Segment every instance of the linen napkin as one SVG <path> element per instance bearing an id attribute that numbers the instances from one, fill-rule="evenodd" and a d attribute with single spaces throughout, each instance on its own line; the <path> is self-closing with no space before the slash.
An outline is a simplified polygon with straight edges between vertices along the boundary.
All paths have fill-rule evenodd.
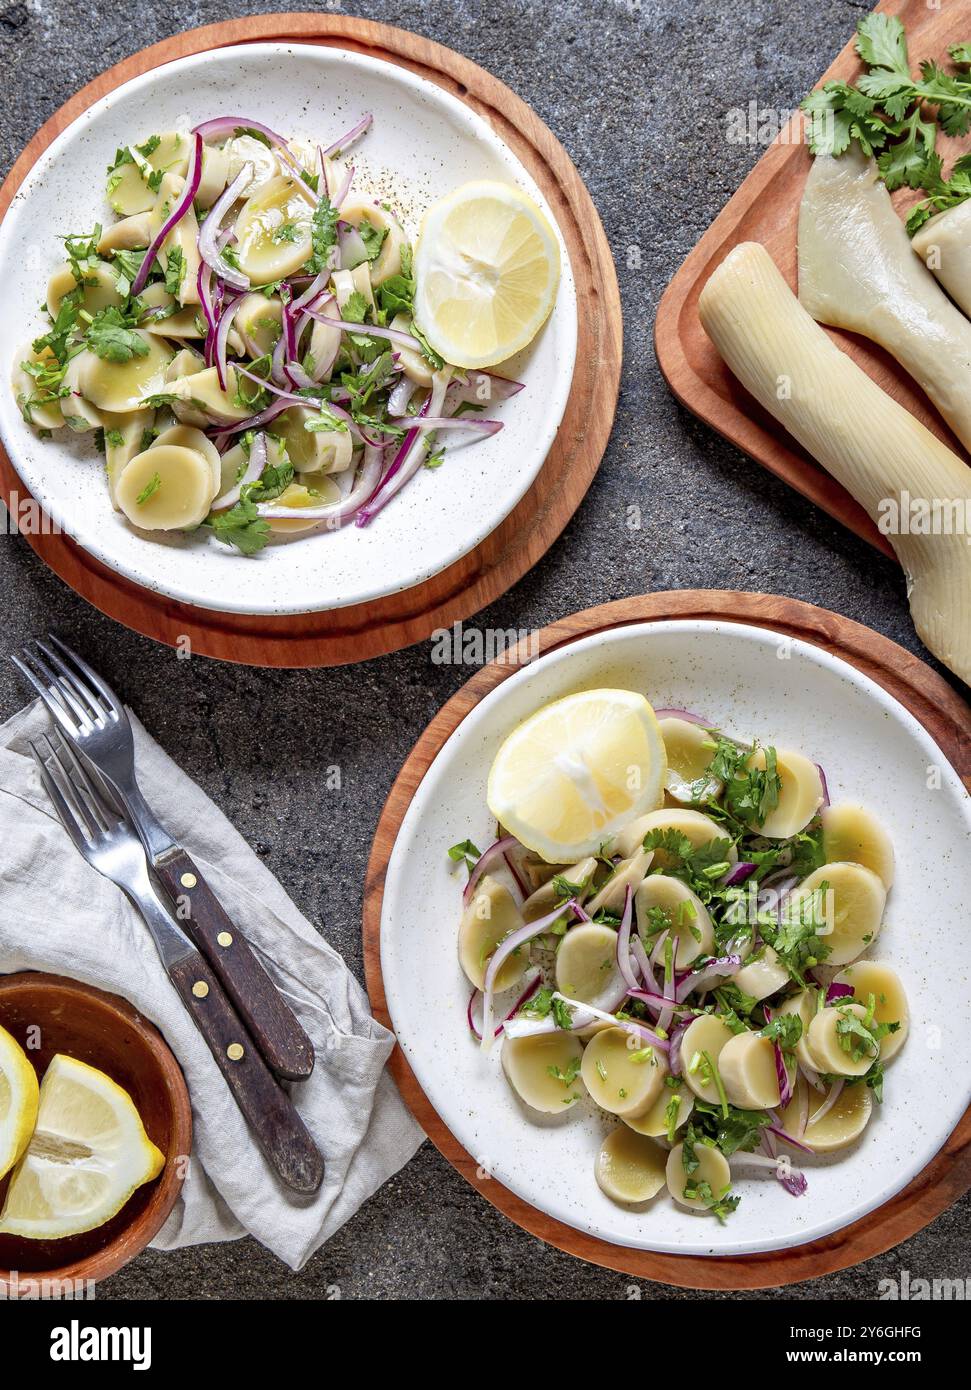
<path id="1" fill-rule="evenodd" d="M 338 955 L 299 912 L 272 875 L 220 811 L 132 718 L 139 781 L 146 798 L 170 833 L 189 850 L 230 915 L 248 938 L 314 1043 L 318 1059 L 312 1077 L 291 1087 L 294 1102 L 326 1161 L 323 1188 L 309 1198 L 292 1193 L 276 1177 L 253 1139 L 208 1049 L 163 970 L 146 927 L 123 893 L 88 865 L 69 842 L 41 786 L 27 743 L 50 727 L 46 712 L 38 700 L 0 727 L 0 973 L 31 969 L 63 974 L 124 996 L 162 1031 L 183 1068 L 192 1101 L 195 1147 L 181 1198 L 153 1244 L 165 1249 L 253 1236 L 296 1271 L 413 1154 L 424 1138 L 384 1068 L 394 1036 L 371 1017 L 366 995 Z"/>

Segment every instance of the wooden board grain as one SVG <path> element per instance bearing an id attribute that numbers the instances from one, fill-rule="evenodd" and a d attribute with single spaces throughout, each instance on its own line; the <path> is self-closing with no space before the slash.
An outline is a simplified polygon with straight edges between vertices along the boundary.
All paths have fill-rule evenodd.
<path id="1" fill-rule="evenodd" d="M 584 497 L 602 458 L 613 422 L 619 386 L 622 345 L 620 298 L 612 256 L 597 211 L 566 151 L 528 105 L 488 72 L 450 49 L 409 32 L 338 13 L 314 14 L 288 12 L 243 18 L 192 30 L 151 46 L 100 75 L 63 106 L 32 138 L 0 189 L 1 219 L 27 174 L 55 137 L 96 101 L 134 77 L 189 54 L 255 41 L 294 41 L 349 49 L 399 65 L 437 84 L 483 117 L 529 171 L 551 205 L 569 250 L 578 296 L 578 345 L 572 392 L 556 440 L 535 482 L 504 522 L 475 550 L 423 584 L 376 601 L 322 613 L 275 618 L 217 613 L 175 602 L 131 583 L 93 558 L 65 535 L 31 534 L 25 537 L 43 561 L 77 592 L 103 612 L 145 636 L 223 660 L 278 667 L 330 666 L 366 659 L 424 640 L 433 631 L 478 612 L 523 576 L 553 544 Z M 0 496 L 28 496 L 8 457 L 0 449 Z"/>
<path id="2" fill-rule="evenodd" d="M 655 349 L 660 368 L 677 400 L 720 434 L 891 558 L 894 550 L 863 509 L 838 482 L 829 476 L 741 386 L 724 364 L 701 326 L 696 309 L 700 292 L 712 272 L 737 244 L 750 239 L 764 244 L 794 291 L 797 286 L 797 216 L 811 157 L 803 141 L 803 122 L 798 115 L 785 127 L 674 275 L 661 301 L 655 323 Z M 877 10 L 898 15 L 905 24 L 912 66 L 925 57 L 946 59 L 948 44 L 971 38 L 971 2 L 963 0 L 937 7 L 920 0 L 886 0 Z M 855 334 L 828 329 L 835 342 L 883 388 L 964 458 L 966 453 L 913 379 L 882 349 Z M 852 80 L 861 70 L 853 36 L 821 80 Z M 939 146 L 946 165 L 971 142 L 941 137 Z M 905 188 L 892 195 L 897 211 L 904 212 L 920 195 Z"/>
<path id="3" fill-rule="evenodd" d="M 447 739 L 475 705 L 533 655 L 543 655 L 583 637 L 615 627 L 678 617 L 747 623 L 799 638 L 846 660 L 893 695 L 926 728 L 971 791 L 971 710 L 949 685 L 920 660 L 886 638 L 838 614 L 796 600 L 761 594 L 699 590 L 662 593 L 621 600 L 566 617 L 525 641 L 518 650 L 479 670 L 435 716 L 406 761 L 391 791 L 378 824 L 367 871 L 363 918 L 366 979 L 375 1016 L 391 1027 L 380 964 L 380 921 L 386 870 L 402 821 L 423 777 Z M 915 1180 L 887 1204 L 844 1229 L 812 1243 L 782 1251 L 728 1258 L 673 1256 L 617 1246 L 571 1228 L 536 1209 L 483 1172 L 434 1110 L 398 1047 L 389 1062 L 402 1095 L 429 1138 L 469 1183 L 515 1223 L 567 1253 L 621 1272 L 682 1287 L 725 1290 L 776 1287 L 822 1276 L 865 1260 L 897 1244 L 925 1226 L 971 1187 L 971 1108 L 940 1151 Z"/>

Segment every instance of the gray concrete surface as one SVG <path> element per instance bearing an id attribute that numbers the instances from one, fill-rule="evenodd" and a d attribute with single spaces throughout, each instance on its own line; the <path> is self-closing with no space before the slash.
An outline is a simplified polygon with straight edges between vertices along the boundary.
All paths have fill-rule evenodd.
<path id="1" fill-rule="evenodd" d="M 532 105 L 566 146 L 592 193 L 616 256 L 627 324 L 625 368 L 616 426 L 602 468 L 585 502 L 551 555 L 478 621 L 493 628 L 534 627 L 587 605 L 649 590 L 713 586 L 789 594 L 847 614 L 923 655 L 907 614 L 900 572 L 680 410 L 663 385 L 652 352 L 652 321 L 660 293 L 683 258 L 759 156 L 760 148 L 726 140 L 725 112 L 754 100 L 769 108 L 792 108 L 850 35 L 869 4 L 843 0 L 633 0 L 542 4 L 527 0 L 359 0 L 349 11 L 400 25 L 445 42 L 496 73 Z M 427 644 L 352 669 L 296 673 L 235 668 L 197 658 L 187 661 L 101 617 L 47 571 L 20 538 L 0 539 L 0 585 L 6 614 L 2 651 L 53 624 L 98 664 L 160 740 L 237 824 L 307 914 L 361 976 L 361 882 L 373 829 L 396 770 L 427 721 L 470 672 L 431 663 Z M 102 1298 L 301 1298 L 326 1296 L 429 1299 L 626 1298 L 633 1281 L 546 1248 L 484 1203 L 429 1145 L 296 1276 L 251 1241 L 166 1255 L 147 1253 L 100 1288 Z M 262 8 L 250 0 L 154 0 L 70 7 L 47 0 L 0 1 L 0 70 L 4 75 L 0 154 L 4 172 L 36 128 L 79 87 L 111 63 L 173 32 Z M 788 1290 L 794 1299 L 876 1298 L 880 1278 L 966 1276 L 969 1271 L 966 1200 L 909 1242 L 853 1270 Z M 343 799 L 321 811 L 317 770 L 334 762 L 343 767 Z M 14 712 L 24 695 L 7 662 L 0 662 L 0 716 Z M 644 529 L 632 538 L 623 521 L 632 502 L 642 508 Z M 642 1283 L 645 1299 L 698 1296 Z M 334 8 L 301 0 L 303 9 Z"/>

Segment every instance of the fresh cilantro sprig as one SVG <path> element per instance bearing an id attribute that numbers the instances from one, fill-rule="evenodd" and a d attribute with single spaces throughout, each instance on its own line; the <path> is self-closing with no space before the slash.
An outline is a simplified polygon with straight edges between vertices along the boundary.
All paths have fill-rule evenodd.
<path id="1" fill-rule="evenodd" d="M 832 81 L 807 96 L 801 106 L 807 117 L 807 138 L 812 154 L 842 155 L 854 142 L 867 157 L 875 156 L 882 179 L 891 191 L 905 185 L 915 189 L 924 188 L 932 195 L 912 215 L 907 228 L 912 233 L 939 207 L 952 206 L 971 192 L 963 192 L 966 167 L 956 171 L 956 182 L 942 180 L 940 159 L 935 151 L 938 129 L 950 136 L 965 135 L 971 127 L 971 76 L 961 68 L 968 63 L 971 44 L 953 44 L 948 52 L 955 72 L 930 59 L 921 61 L 917 78 L 912 74 L 905 30 L 899 17 L 876 13 L 859 22 L 856 49 L 866 69 L 855 83 Z"/>

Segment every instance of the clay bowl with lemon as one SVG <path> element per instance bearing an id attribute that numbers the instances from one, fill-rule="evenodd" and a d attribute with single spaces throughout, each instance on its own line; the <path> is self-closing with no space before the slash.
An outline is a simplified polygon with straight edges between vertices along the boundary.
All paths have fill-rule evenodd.
<path id="1" fill-rule="evenodd" d="M 971 949 L 959 923 L 967 893 L 971 805 L 959 776 L 908 711 L 860 671 L 823 649 L 745 624 L 684 620 L 631 625 L 574 641 L 511 675 L 471 709 L 437 753 L 403 817 L 388 864 L 380 922 L 381 978 L 397 1039 L 423 1093 L 474 1164 L 545 1215 L 621 1247 L 695 1256 L 738 1256 L 804 1245 L 850 1224 L 897 1194 L 940 1150 L 968 1107 L 971 1039 L 966 1023 Z"/>
<path id="2" fill-rule="evenodd" d="M 21 1297 L 40 1280 L 96 1281 L 111 1274 L 143 1250 L 159 1230 L 180 1194 L 191 1144 L 191 1112 L 185 1082 L 177 1062 L 157 1030 L 125 1000 L 68 978 L 26 971 L 0 978 L 0 1288 Z"/>
<path id="3" fill-rule="evenodd" d="M 0 436 L 22 480 L 59 526 L 107 567 L 153 592 L 202 608 L 232 613 L 278 615 L 316 612 L 366 603 L 420 584 L 474 550 L 511 512 L 538 475 L 563 417 L 573 378 L 577 337 L 577 297 L 566 245 L 542 192 L 514 154 L 469 106 L 403 67 L 332 47 L 260 42 L 189 56 L 133 79 L 97 102 L 55 140 L 30 172 L 0 228 L 0 271 L 8 294 L 0 335 Z M 202 399 L 201 354 L 237 353 L 230 325 L 182 340 L 130 327 L 123 343 L 91 338 L 65 427 L 60 404 L 30 425 L 18 404 L 34 391 L 19 373 L 25 346 L 46 330 L 36 306 L 64 269 L 63 237 L 106 227 L 119 248 L 146 240 L 106 199 L 105 168 L 119 148 L 169 149 L 178 133 L 188 151 L 193 128 L 210 126 L 205 159 L 237 169 L 229 143 L 244 141 L 247 170 L 273 163 L 268 190 L 297 178 L 284 225 L 279 208 L 256 208 L 249 184 L 218 213 L 225 229 L 261 227 L 260 259 L 241 230 L 239 246 L 258 308 L 264 280 L 268 306 L 285 260 L 295 302 L 338 253 L 340 265 L 301 318 L 265 393 L 269 401 L 306 411 L 308 397 L 293 393 L 332 385 L 355 443 L 351 460 L 331 468 L 346 432 L 324 460 L 301 417 L 268 420 L 262 398 L 252 428 L 272 439 L 286 435 L 293 474 L 283 491 L 260 485 L 256 529 L 221 525 L 233 488 L 260 481 L 210 457 L 212 444 L 229 460 L 246 413 L 239 393 Z M 309 347 L 312 307 L 377 329 L 372 344 L 399 352 L 391 373 L 403 375 L 388 431 L 375 431 L 376 397 L 356 420 L 343 378 L 371 362 L 346 329 L 333 365 L 311 380 L 324 358 Z M 296 158 L 313 181 L 316 155 L 370 117 L 331 169 L 329 192 L 347 218 L 314 246 L 310 186 L 293 173 Z M 461 406 L 465 423 L 429 432 L 428 467 L 415 450 L 398 458 L 412 427 L 400 412 L 418 414 L 438 362 L 453 368 L 454 388 L 428 417 L 447 419 Z M 194 198 L 183 174 L 158 167 L 161 218 Z M 120 261 L 103 236 L 95 257 L 107 296 L 116 298 Z M 485 370 L 497 384 L 477 431 L 467 421 L 482 407 L 466 374 Z M 169 413 L 209 430 L 174 440 Z M 250 134 L 248 122 L 289 144 L 280 151 Z M 131 413 L 155 415 L 148 428 L 125 435 Z M 200 192 L 170 237 L 196 224 Z M 205 223 L 187 241 L 187 255 L 204 254 Z M 110 489 L 95 426 L 102 412 Z M 141 165 L 128 162 L 118 176 L 139 182 Z M 179 289 L 180 300 L 196 295 L 194 272 Z M 168 294 L 159 278 L 144 293 Z M 237 359 L 249 371 L 256 347 Z M 392 275 L 405 247 L 404 276 Z M 387 298 L 391 279 L 405 295 Z M 369 259 L 361 222 L 377 256 Z M 137 190 L 154 200 L 154 183 Z M 221 260 L 212 274 L 233 273 Z"/>

